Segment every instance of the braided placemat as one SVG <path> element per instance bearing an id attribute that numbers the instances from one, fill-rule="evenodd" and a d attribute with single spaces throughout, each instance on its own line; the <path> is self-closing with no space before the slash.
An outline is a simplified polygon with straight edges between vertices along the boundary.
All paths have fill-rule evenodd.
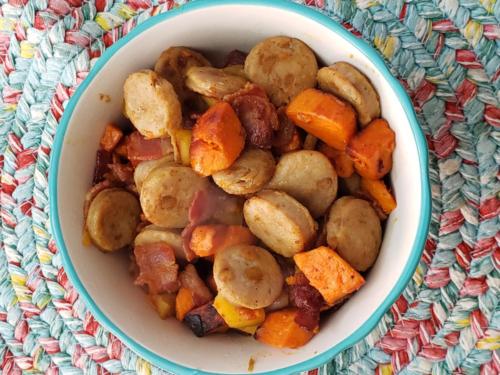
<path id="1" fill-rule="evenodd" d="M 433 204 L 430 232 L 421 261 L 408 287 L 370 335 L 327 365 L 309 373 L 416 374 L 500 374 L 500 249 L 499 199 L 500 125 L 500 0 L 360 0 L 356 1 L 318 0 L 306 1 L 340 22 L 350 31 L 375 46 L 410 94 L 429 143 Z M 139 0 L 118 1 L 106 0 L 0 0 L 0 171 L 1 175 L 0 194 L 0 367 L 4 374 L 38 373 L 53 374 L 163 373 L 132 352 L 94 320 L 68 281 L 50 233 L 47 177 L 51 145 L 57 125 L 68 99 L 104 50 L 136 25 L 153 15 L 179 5 L 173 1 Z"/>

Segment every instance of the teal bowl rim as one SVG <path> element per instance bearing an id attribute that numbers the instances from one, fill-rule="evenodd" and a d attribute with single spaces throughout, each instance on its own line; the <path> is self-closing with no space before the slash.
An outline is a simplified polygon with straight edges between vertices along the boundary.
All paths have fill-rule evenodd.
<path id="1" fill-rule="evenodd" d="M 419 262 L 428 232 L 431 212 L 431 200 L 428 170 L 428 154 L 426 140 L 418 122 L 409 96 L 398 81 L 390 72 L 383 60 L 373 48 L 347 31 L 339 24 L 327 16 L 311 8 L 285 0 L 203 0 L 187 3 L 181 7 L 153 17 L 138 25 L 128 34 L 109 47 L 97 61 L 85 80 L 79 86 L 67 105 L 55 135 L 51 155 L 49 182 L 50 220 L 57 247 L 61 253 L 64 268 L 69 278 L 92 313 L 100 323 L 140 356 L 157 366 L 180 375 L 203 374 L 215 374 L 175 363 L 154 353 L 131 338 L 110 320 L 95 303 L 80 280 L 68 254 L 63 237 L 58 216 L 57 185 L 59 165 L 64 137 L 77 102 L 90 83 L 110 58 L 130 41 L 144 31 L 161 22 L 198 9 L 224 5 L 255 5 L 282 9 L 303 15 L 312 19 L 348 41 L 369 58 L 397 94 L 409 120 L 418 152 L 421 176 L 421 196 L 422 204 L 417 233 L 410 256 L 396 285 L 370 318 L 347 338 L 324 352 L 300 363 L 265 373 L 272 375 L 290 374 L 320 367 L 342 351 L 350 347 L 368 335 L 400 295 L 408 284 Z"/>

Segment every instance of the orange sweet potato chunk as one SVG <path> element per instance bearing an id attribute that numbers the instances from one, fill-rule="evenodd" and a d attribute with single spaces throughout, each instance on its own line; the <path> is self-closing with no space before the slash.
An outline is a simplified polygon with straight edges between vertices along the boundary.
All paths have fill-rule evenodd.
<path id="1" fill-rule="evenodd" d="M 187 313 L 196 307 L 196 306 L 193 294 L 188 288 L 182 287 L 178 291 L 175 302 L 175 306 L 176 316 L 177 320 L 182 321 Z"/>
<path id="2" fill-rule="evenodd" d="M 230 105 L 225 102 L 219 102 L 210 107 L 198 120 L 193 129 L 192 136 L 192 142 L 190 146 L 190 158 L 191 166 L 195 171 L 204 176 L 209 176 L 218 171 L 226 169 L 231 166 L 238 157 L 243 149 L 245 144 L 245 132 L 236 114 Z"/>
<path id="3" fill-rule="evenodd" d="M 316 89 L 306 89 L 297 95 L 291 102 L 286 109 L 286 113 L 290 120 L 297 125 L 335 149 L 344 150 L 356 131 L 356 114 L 351 105 L 339 99 L 331 94 L 325 93 Z"/>
<path id="4" fill-rule="evenodd" d="M 296 323 L 295 319 L 298 311 L 296 308 L 289 308 L 273 312 L 267 315 L 265 321 L 257 330 L 256 335 L 256 339 L 261 342 L 274 347 L 283 348 L 297 348 L 304 345 L 314 336 L 314 332 L 310 331 Z"/>
<path id="5" fill-rule="evenodd" d="M 365 282 L 364 278 L 333 250 L 324 246 L 312 250 L 294 255 L 294 260 L 300 271 L 302 271 L 312 286 L 318 290 L 329 305 L 332 305 L 339 301 L 343 298 L 359 289 Z"/>
<path id="6" fill-rule="evenodd" d="M 191 250 L 200 257 L 206 257 L 214 255 L 218 251 L 233 245 L 242 244 L 255 244 L 256 239 L 247 227 L 235 225 L 200 225 L 195 228 L 191 236 L 190 245 Z"/>
<path id="7" fill-rule="evenodd" d="M 373 180 L 362 178 L 361 181 L 361 189 L 369 195 L 377 204 L 381 208 L 385 214 L 390 214 L 396 207 L 396 202 L 390 191 L 382 180 Z"/>
<path id="8" fill-rule="evenodd" d="M 395 146 L 395 134 L 385 119 L 376 119 L 356 135 L 350 142 L 347 148 L 347 153 L 353 160 L 356 171 L 363 177 L 374 180 L 380 179 L 392 170 L 392 156 Z"/>
<path id="9" fill-rule="evenodd" d="M 113 150 L 118 144 L 123 137 L 123 133 L 121 129 L 112 123 L 107 125 L 102 136 L 101 135 L 100 144 L 101 148 L 109 152 L 113 151 Z"/>

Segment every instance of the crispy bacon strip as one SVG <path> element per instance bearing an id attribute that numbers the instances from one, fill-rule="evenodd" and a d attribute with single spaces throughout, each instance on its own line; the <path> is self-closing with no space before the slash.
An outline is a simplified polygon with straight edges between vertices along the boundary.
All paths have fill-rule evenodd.
<path id="1" fill-rule="evenodd" d="M 212 300 L 213 299 L 213 295 L 198 274 L 195 267 L 191 264 L 188 264 L 185 269 L 181 273 L 179 277 L 180 282 L 181 286 L 190 290 L 193 295 L 193 298 L 196 306 L 200 306 Z"/>
<path id="2" fill-rule="evenodd" d="M 96 154 L 96 160 L 94 170 L 93 180 L 92 185 L 96 185 L 104 180 L 106 173 L 109 173 L 109 164 L 112 163 L 112 153 L 103 149 L 99 149 Z"/>
<path id="3" fill-rule="evenodd" d="M 128 136 L 127 143 L 127 155 L 130 160 L 137 162 L 137 161 L 154 160 L 159 159 L 173 152 L 173 149 L 169 138 L 146 139 L 138 132 L 136 131 Z"/>
<path id="4" fill-rule="evenodd" d="M 273 132 L 279 128 L 279 122 L 275 107 L 269 100 L 264 90 L 255 84 L 248 83 L 244 88 L 224 98 L 228 102 L 231 104 L 238 116 L 242 125 L 247 133 L 247 139 L 249 143 L 257 147 L 265 149 L 271 149 L 273 138 Z"/>
<path id="5" fill-rule="evenodd" d="M 134 183 L 133 174 L 134 176 L 134 168 L 129 164 L 113 163 L 108 165 L 113 179 L 118 181 L 127 185 Z"/>
<path id="6" fill-rule="evenodd" d="M 326 303 L 320 293 L 313 287 L 309 283 L 303 274 L 297 273 L 295 279 L 296 283 L 289 286 L 289 296 L 290 304 L 298 308 L 298 312 L 295 318 L 296 323 L 309 330 L 313 330 L 319 325 L 320 312 L 322 308 Z"/>
<path id="7" fill-rule="evenodd" d="M 178 266 L 175 262 L 175 254 L 173 249 L 165 243 L 160 242 L 138 246 L 134 247 L 134 253 L 139 270 L 139 275 L 135 281 L 135 285 L 147 285 L 150 294 L 158 294 L 168 292 L 176 292 L 180 285 L 178 278 Z"/>

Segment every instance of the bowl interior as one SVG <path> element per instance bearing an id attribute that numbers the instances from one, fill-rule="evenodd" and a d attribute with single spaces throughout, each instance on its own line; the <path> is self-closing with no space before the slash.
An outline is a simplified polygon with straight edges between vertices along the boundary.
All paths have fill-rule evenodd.
<path id="1" fill-rule="evenodd" d="M 246 373 L 251 355 L 255 360 L 254 372 L 267 372 L 301 363 L 330 349 L 327 355 L 333 355 L 332 346 L 339 350 L 365 335 L 378 318 L 372 316 L 397 288 L 402 288 L 398 283 L 404 272 L 408 273 L 407 262 L 421 249 L 414 249 L 414 245 L 421 217 L 423 175 L 416 142 L 407 114 L 396 91 L 376 66 L 378 62 L 346 40 L 344 32 L 339 34 L 304 14 L 295 13 L 292 7 L 269 7 L 264 4 L 249 3 L 193 7 L 173 17 L 164 15 L 145 26 L 139 26 L 143 31 L 114 52 L 105 64 L 94 70 L 68 109 L 62 127 L 67 126 L 60 150 L 55 147 L 55 159 L 60 160 L 55 181 L 57 185 L 55 231 L 60 251 L 65 252 L 68 274 L 93 311 L 102 322 L 149 360 L 181 374 L 184 367 L 216 373 Z M 152 67 L 159 54 L 169 46 L 182 45 L 201 50 L 209 56 L 220 55 L 233 49 L 248 50 L 263 38 L 276 35 L 286 35 L 302 39 L 315 51 L 320 61 L 328 64 L 338 61 L 348 61 L 360 69 L 371 79 L 380 96 L 383 116 L 387 119 L 396 133 L 397 145 L 394 155 L 394 167 L 391 175 L 398 206 L 388 221 L 380 256 L 368 276 L 366 285 L 338 311 L 325 319 L 318 335 L 307 345 L 299 350 L 282 350 L 269 348 L 252 339 L 238 335 L 216 335 L 200 339 L 174 319 L 163 321 L 159 319 L 141 290 L 133 286 L 133 281 L 128 272 L 128 261 L 124 255 L 108 255 L 82 245 L 82 207 L 86 191 L 90 186 L 99 139 L 105 125 L 120 118 L 122 103 L 122 86 L 127 75 L 136 70 Z M 100 94 L 108 94 L 112 101 L 106 103 L 100 99 Z M 306 367 L 320 364 L 309 362 Z"/>

